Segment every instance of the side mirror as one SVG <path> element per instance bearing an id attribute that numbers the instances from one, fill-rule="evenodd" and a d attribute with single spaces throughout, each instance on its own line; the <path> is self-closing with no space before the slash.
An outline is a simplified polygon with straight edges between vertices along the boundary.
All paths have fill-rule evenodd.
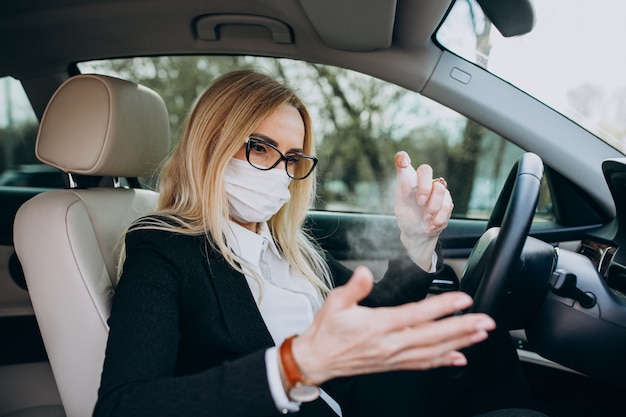
<path id="1" fill-rule="evenodd" d="M 501 33 L 505 37 L 509 37 L 521 35 L 528 33 L 533 29 L 535 21 L 535 12 L 530 0 L 476 0 L 481 7 L 485 15 Z"/>

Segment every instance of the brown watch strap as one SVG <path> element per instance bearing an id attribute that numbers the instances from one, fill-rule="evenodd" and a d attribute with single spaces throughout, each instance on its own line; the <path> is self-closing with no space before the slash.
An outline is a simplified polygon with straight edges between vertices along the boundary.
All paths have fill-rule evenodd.
<path id="1" fill-rule="evenodd" d="M 288 383 L 290 388 L 293 387 L 299 383 L 309 383 L 301 373 L 293 355 L 292 346 L 293 339 L 298 335 L 292 335 L 285 340 L 280 347 L 279 352 L 281 363 Z"/>

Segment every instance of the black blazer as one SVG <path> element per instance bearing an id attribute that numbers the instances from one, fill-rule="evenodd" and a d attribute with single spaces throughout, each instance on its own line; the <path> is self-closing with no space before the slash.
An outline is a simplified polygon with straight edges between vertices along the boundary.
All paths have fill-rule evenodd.
<path id="1" fill-rule="evenodd" d="M 93 416 L 246 416 L 279 416 L 268 387 L 264 356 L 265 350 L 274 344 L 255 303 L 244 276 L 233 269 L 208 243 L 204 236 L 191 236 L 157 230 L 134 230 L 126 236 L 127 259 L 114 299 L 109 323 L 110 331 L 98 400 Z M 434 275 L 425 273 L 407 258 L 391 262 L 386 276 L 363 303 L 369 305 L 395 305 L 423 298 Z M 351 386 L 351 378 L 326 383 L 324 388 L 341 404 Z M 322 417 L 334 415 L 322 400 L 303 405 L 298 415 Z M 352 272 L 330 257 L 328 261 L 336 286 L 344 285 Z"/>

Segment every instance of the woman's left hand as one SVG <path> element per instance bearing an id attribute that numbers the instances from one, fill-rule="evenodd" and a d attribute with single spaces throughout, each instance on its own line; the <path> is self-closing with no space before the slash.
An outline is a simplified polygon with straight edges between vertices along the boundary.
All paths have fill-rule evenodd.
<path id="1" fill-rule="evenodd" d="M 444 181 L 433 180 L 433 169 L 427 164 L 420 165 L 416 170 L 412 167 L 410 158 L 406 152 L 402 151 L 396 154 L 394 159 L 396 167 L 398 184 L 396 189 L 394 209 L 396 217 L 401 233 L 401 240 L 410 257 L 418 266 L 427 271 L 431 269 L 432 256 L 434 252 L 439 234 L 447 225 L 453 209 L 452 199 Z"/>

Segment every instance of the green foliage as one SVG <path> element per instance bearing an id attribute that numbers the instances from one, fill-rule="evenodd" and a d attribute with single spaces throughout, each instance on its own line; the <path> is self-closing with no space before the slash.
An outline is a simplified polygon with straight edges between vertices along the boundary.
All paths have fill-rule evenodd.
<path id="1" fill-rule="evenodd" d="M 243 66 L 245 57 L 222 57 L 218 59 L 208 56 L 197 57 L 191 56 L 166 56 L 162 57 L 139 58 L 99 61 L 81 64 L 81 72 L 91 72 L 108 75 L 130 80 L 146 86 L 156 91 L 163 97 L 170 116 L 170 125 L 172 144 L 177 142 L 185 116 L 190 109 L 196 97 L 215 79 L 222 74 Z"/>
<path id="2" fill-rule="evenodd" d="M 447 176 L 454 199 L 457 213 L 466 213 L 469 209 L 477 162 L 480 158 L 481 142 L 486 130 L 450 111 L 443 111 L 440 106 L 414 93 L 374 78 L 339 68 L 290 60 L 241 56 L 167 56 L 92 62 L 78 65 L 82 72 L 94 72 L 116 76 L 138 82 L 155 90 L 164 98 L 170 115 L 172 142 L 176 142 L 186 115 L 196 98 L 215 78 L 234 69 L 253 68 L 266 72 L 295 89 L 306 103 L 314 120 L 314 128 L 317 140 L 319 195 L 314 207 L 321 209 L 336 209 L 349 211 L 392 212 L 392 186 L 395 179 L 394 154 L 402 149 L 408 152 L 415 167 L 425 162 L 434 167 L 436 176 Z"/>
<path id="3" fill-rule="evenodd" d="M 339 68 L 291 60 L 245 56 L 164 56 L 87 62 L 79 64 L 80 72 L 106 74 L 137 82 L 155 90 L 163 97 L 169 112 L 172 144 L 176 143 L 186 116 L 198 96 L 220 75 L 236 69 L 251 68 L 263 71 L 294 88 L 307 105 L 313 119 L 318 155 L 318 198 L 314 205 L 316 209 L 389 213 L 393 211 L 393 191 L 395 179 L 394 154 L 403 149 L 411 156 L 413 167 L 427 162 L 433 167 L 435 176 L 446 177 L 454 200 L 456 216 L 484 216 L 488 214 L 506 174 L 521 150 L 487 129 L 420 95 L 374 78 Z M 33 150 L 36 133 L 36 121 L 22 125 L 14 124 L 10 129 L 0 130 L 0 165 L 11 166 L 36 162 Z"/>
<path id="4" fill-rule="evenodd" d="M 39 163 L 34 153 L 35 143 L 37 135 L 37 124 L 23 122 L 6 128 L 0 129 L 0 157 L 0 173 L 6 170 L 14 168 L 19 165 Z"/>

